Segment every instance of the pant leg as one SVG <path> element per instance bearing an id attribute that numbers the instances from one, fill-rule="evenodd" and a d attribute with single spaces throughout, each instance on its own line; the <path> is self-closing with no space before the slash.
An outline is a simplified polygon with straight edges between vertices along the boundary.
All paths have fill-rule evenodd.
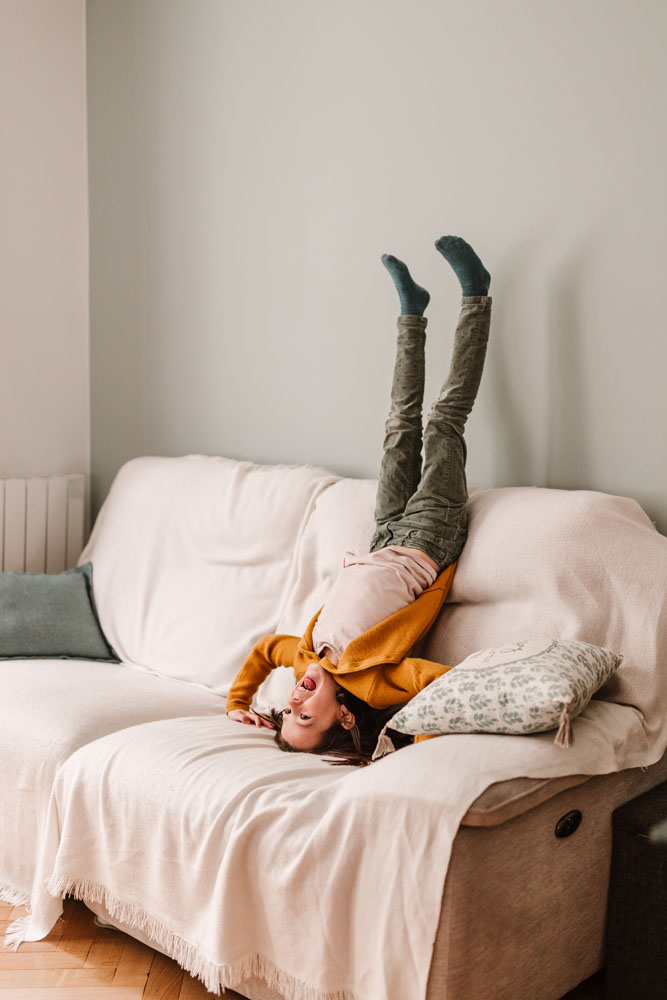
<path id="1" fill-rule="evenodd" d="M 388 526 L 394 544 L 409 545 L 422 549 L 444 568 L 457 559 L 467 536 L 467 517 L 466 444 L 463 436 L 465 424 L 474 404 L 483 371 L 490 325 L 491 298 L 479 296 L 464 298 L 455 336 L 450 372 L 430 413 L 424 436 L 424 468 L 418 487 L 407 503 L 402 516 Z"/>
<path id="2" fill-rule="evenodd" d="M 385 427 L 385 434 L 375 510 L 375 529 L 370 548 L 374 551 L 393 543 L 388 524 L 402 515 L 420 480 L 423 424 L 422 417 L 425 371 L 425 342 L 426 318 L 418 316 L 399 316 L 398 321 L 397 351 L 391 393 L 391 406 Z"/>

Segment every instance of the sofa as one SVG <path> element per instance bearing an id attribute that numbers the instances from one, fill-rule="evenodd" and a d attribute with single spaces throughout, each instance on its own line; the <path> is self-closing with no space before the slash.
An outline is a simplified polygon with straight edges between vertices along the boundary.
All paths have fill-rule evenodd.
<path id="1" fill-rule="evenodd" d="M 667 544 L 635 501 L 593 492 L 520 487 L 471 491 L 469 535 L 446 604 L 419 651 L 421 656 L 454 665 L 476 650 L 524 638 L 551 636 L 594 642 L 623 654 L 623 664 L 574 722 L 572 746 L 555 746 L 552 732 L 513 737 L 489 733 L 446 735 L 402 748 L 365 768 L 335 766 L 316 755 L 282 753 L 267 730 L 239 725 L 225 717 L 225 692 L 254 642 L 267 633 L 299 634 L 322 602 L 348 548 L 364 551 L 371 533 L 375 481 L 344 478 L 310 466 L 272 466 L 206 456 L 134 459 L 119 471 L 79 562 L 91 564 L 95 610 L 114 657 L 106 661 L 41 657 L 0 659 L 0 896 L 31 908 L 7 933 L 8 947 L 44 937 L 59 917 L 66 893 L 82 899 L 100 918 L 175 958 L 216 995 L 231 987 L 252 1000 L 480 1000 L 556 1000 L 602 966 L 613 809 L 667 778 L 665 647 Z M 273 672 L 256 697 L 259 709 L 281 705 L 292 681 L 288 665 Z"/>

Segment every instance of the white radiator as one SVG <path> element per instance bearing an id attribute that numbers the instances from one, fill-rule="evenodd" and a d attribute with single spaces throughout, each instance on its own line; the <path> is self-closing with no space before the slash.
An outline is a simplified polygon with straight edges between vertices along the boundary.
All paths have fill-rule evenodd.
<path id="1" fill-rule="evenodd" d="M 83 545 L 84 515 L 84 476 L 79 474 L 42 477 L 20 477 L 0 480 L 0 570 L 5 571 L 22 571 L 40 573 L 57 573 L 75 566 Z"/>

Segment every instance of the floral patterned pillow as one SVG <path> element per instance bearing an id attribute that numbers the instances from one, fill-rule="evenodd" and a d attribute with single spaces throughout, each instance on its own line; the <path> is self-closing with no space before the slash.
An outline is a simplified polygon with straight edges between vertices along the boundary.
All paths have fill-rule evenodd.
<path id="1" fill-rule="evenodd" d="M 387 728 L 410 734 L 485 733 L 520 735 L 558 729 L 555 741 L 560 746 L 569 746 L 572 739 L 571 720 L 585 708 L 592 696 L 621 664 L 623 657 L 601 647 L 575 640 L 525 640 L 496 649 L 487 649 L 472 654 L 454 668 L 431 683 L 393 716 Z M 393 746 L 383 729 L 374 756 L 378 757 L 391 750 Z"/>

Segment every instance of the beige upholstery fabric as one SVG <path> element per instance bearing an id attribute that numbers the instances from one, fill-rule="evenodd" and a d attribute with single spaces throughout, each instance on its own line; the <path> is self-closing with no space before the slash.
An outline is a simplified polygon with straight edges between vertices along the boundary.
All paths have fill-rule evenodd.
<path id="1" fill-rule="evenodd" d="M 427 995 L 428 1000 L 478 1000 L 489 995 L 489 983 L 493 983 L 493 1000 L 556 1000 L 602 967 L 605 915 L 611 848 L 611 814 L 614 808 L 667 778 L 667 757 L 643 772 L 639 769 L 593 777 L 500 825 L 483 828 L 461 827 L 455 841 L 447 876 Z M 571 837 L 559 840 L 553 835 L 556 822 L 571 809 L 579 809 L 584 816 L 580 827 Z"/>
<path id="2" fill-rule="evenodd" d="M 581 784 L 591 779 L 589 775 L 569 775 L 559 778 L 534 779 L 530 778 L 516 778 L 494 783 L 481 794 L 468 810 L 461 822 L 461 826 L 496 826 L 538 805 L 565 790 Z"/>

